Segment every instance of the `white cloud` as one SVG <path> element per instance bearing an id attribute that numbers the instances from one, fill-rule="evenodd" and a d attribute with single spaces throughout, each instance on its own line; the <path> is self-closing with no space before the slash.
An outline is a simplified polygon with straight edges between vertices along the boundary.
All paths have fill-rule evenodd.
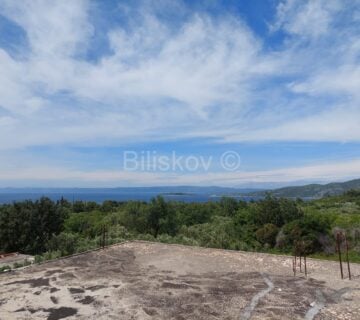
<path id="1" fill-rule="evenodd" d="M 253 76 L 266 71 L 266 61 L 261 61 L 259 45 L 248 29 L 233 19 L 217 23 L 206 17 L 195 16 L 192 20 L 185 24 L 179 32 L 173 33 L 153 18 L 143 20 L 144 24 L 137 29 L 128 33 L 123 30 L 116 30 L 110 33 L 110 40 L 115 55 L 103 58 L 99 64 L 90 66 L 84 69 L 84 73 L 76 78 L 73 88 L 76 93 L 85 98 L 105 102 L 111 105 L 118 104 L 118 109 L 126 109 L 127 100 L 138 100 L 140 105 L 146 100 L 153 101 L 151 107 L 154 114 L 163 103 L 162 99 L 174 102 L 167 103 L 166 108 L 170 109 L 177 103 L 182 104 L 183 111 L 195 111 L 194 117 L 206 115 L 206 107 L 216 104 L 232 103 L 239 98 L 238 104 L 240 108 L 246 98 L 247 80 Z"/>
<path id="2" fill-rule="evenodd" d="M 312 95 L 336 95 L 343 94 L 358 99 L 360 98 L 360 65 L 353 63 L 354 64 L 347 65 L 335 66 L 318 73 L 311 77 L 306 81 L 295 83 L 290 86 L 291 90 L 298 93 L 306 93 Z"/>
<path id="3" fill-rule="evenodd" d="M 71 139 L 74 144 L 93 139 L 106 137 L 110 140 L 131 136 L 149 135 L 164 136 L 172 125 L 179 136 L 183 135 L 181 128 L 186 127 L 193 131 L 202 121 L 204 126 L 213 121 L 209 108 L 215 108 L 218 114 L 225 117 L 230 109 L 238 116 L 250 103 L 250 91 L 254 90 L 252 79 L 264 77 L 274 71 L 273 57 L 262 56 L 260 43 L 244 24 L 233 17 L 216 21 L 207 16 L 195 15 L 176 31 L 148 12 L 142 13 L 140 21 L 129 30 L 117 28 L 109 31 L 109 39 L 113 54 L 105 56 L 94 64 L 75 56 L 79 47 L 86 46 L 90 31 L 86 2 L 72 2 L 48 8 L 48 2 L 26 2 L 24 8 L 20 3 L 6 1 L 4 13 L 22 26 L 27 33 L 31 50 L 25 60 L 14 60 L 3 50 L 1 65 L 7 66 L 0 81 L 5 92 L 0 103 L 10 111 L 25 117 L 23 131 L 15 126 L 17 140 L 1 144 L 2 148 L 68 142 L 67 132 L 72 132 Z M 55 101 L 53 96 L 63 92 L 70 94 L 72 109 Z M 49 18 L 44 18 L 42 14 L 49 9 Z"/>
<path id="4" fill-rule="evenodd" d="M 274 48 L 259 37 L 238 16 L 224 15 L 216 18 L 204 13 L 189 13 L 181 2 L 164 1 L 152 3 L 168 10 L 177 10 L 185 19 L 175 27 L 154 13 L 154 7 L 145 2 L 137 8 L 121 5 L 118 13 L 130 17 L 128 25 L 114 25 L 107 32 L 110 50 L 93 61 L 86 60 L 86 54 L 91 45 L 97 27 L 90 12 L 97 9 L 96 5 L 85 0 L 52 2 L 39 0 L 23 1 L 0 0 L 0 13 L 24 29 L 29 45 L 24 47 L 20 56 L 14 57 L 4 48 L 0 50 L 0 108 L 6 110 L 6 115 L 0 114 L 0 147 L 2 151 L 33 146 L 51 146 L 55 145 L 92 146 L 116 145 L 123 143 L 182 138 L 211 137 L 218 142 L 255 141 L 360 141 L 360 98 L 359 94 L 360 80 L 359 1 L 316 0 L 312 1 L 281 0 L 271 27 L 272 34 L 285 32 L 286 36 L 282 44 Z"/>
<path id="5" fill-rule="evenodd" d="M 92 24 L 88 1 L 62 1 L 54 5 L 41 0 L 24 2 L 2 1 L 0 7 L 5 15 L 23 27 L 27 34 L 31 49 L 23 60 L 13 58 L 3 50 L 0 51 L 0 63 L 3 72 L 0 76 L 0 105 L 18 116 L 17 121 L 23 124 L 0 129 L 2 135 L 16 135 L 16 139 L 1 141 L 1 148 L 67 143 L 77 144 L 106 139 L 107 143 L 117 143 L 122 137 L 133 141 L 145 136 L 150 140 L 166 136 L 189 137 L 209 136 L 222 140 L 230 140 L 236 137 L 241 140 L 293 139 L 292 135 L 283 135 L 280 128 L 293 127 L 300 123 L 312 123 L 311 133 L 299 137 L 305 140 L 343 140 L 343 135 L 318 129 L 334 124 L 325 120 L 340 116 L 338 110 L 346 102 L 357 115 L 359 108 L 352 96 L 358 94 L 359 67 L 356 59 L 360 46 L 351 30 L 346 28 L 350 41 L 342 37 L 343 30 L 334 32 L 332 22 L 337 13 L 346 9 L 338 1 L 286 1 L 279 4 L 274 30 L 281 28 L 292 34 L 302 36 L 286 43 L 280 51 L 264 50 L 262 41 L 238 18 L 231 16 L 215 19 L 207 15 L 194 14 L 183 22 L 179 30 L 158 19 L 147 5 L 140 8 L 136 20 L 125 29 L 118 25 L 109 30 L 108 37 L 112 52 L 93 62 L 86 61 L 83 55 L 89 45 L 94 28 Z M 329 93 L 351 95 L 337 105 L 338 101 L 325 104 L 317 97 Z M 343 56 L 338 52 L 324 56 L 333 47 L 328 41 L 307 43 L 307 39 L 321 35 L 323 39 L 332 38 L 337 50 L 349 53 Z M 350 140 L 359 140 L 358 130 L 352 130 Z M 57 99 L 64 92 L 67 98 L 65 102 Z M 294 95 L 288 98 L 289 90 Z"/>
<path id="6" fill-rule="evenodd" d="M 315 38 L 328 33 L 335 13 L 336 13 L 342 9 L 341 1 L 335 0 L 307 0 L 303 1 L 291 0 L 281 1 L 277 8 L 277 21 L 272 27 L 273 31 L 283 28 L 288 33 L 306 37 Z"/>
<path id="7" fill-rule="evenodd" d="M 60 1 L 34 0 L 24 0 L 20 2 L 9 0 L 2 0 L 0 6 L 2 13 L 7 16 L 19 25 L 26 31 L 32 52 L 36 57 L 47 57 L 57 59 L 62 56 L 73 56 L 76 52 L 85 50 L 87 41 L 92 32 L 92 27 L 87 18 L 88 9 L 89 5 L 87 0 L 79 0 L 75 1 L 67 0 Z"/>

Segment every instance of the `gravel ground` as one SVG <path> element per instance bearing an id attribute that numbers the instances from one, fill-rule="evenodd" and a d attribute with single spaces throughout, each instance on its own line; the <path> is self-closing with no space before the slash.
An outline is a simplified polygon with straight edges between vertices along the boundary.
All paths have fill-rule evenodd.
<path id="1" fill-rule="evenodd" d="M 223 319 L 360 319 L 360 265 L 352 264 L 353 280 L 340 280 L 338 263 L 318 260 L 308 259 L 308 279 L 302 272 L 293 277 L 291 257 L 221 250 L 143 242 L 129 242 L 101 250 L 26 268 L 18 271 L 0 275 L 0 319 L 116 319 L 128 320 L 133 319 L 202 319 L 206 320 Z"/>

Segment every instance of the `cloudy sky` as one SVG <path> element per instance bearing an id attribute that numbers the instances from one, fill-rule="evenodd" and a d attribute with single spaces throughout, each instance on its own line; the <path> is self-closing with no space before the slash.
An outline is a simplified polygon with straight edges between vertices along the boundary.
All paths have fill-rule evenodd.
<path id="1" fill-rule="evenodd" d="M 254 186 L 299 184 L 309 182 L 340 181 L 360 177 L 360 0 L 296 0 L 208 1 L 134 0 L 129 1 L 45 0 L 0 0 L 0 187 L 17 186 L 85 186 L 206 185 Z M 161 170 L 153 164 L 130 171 L 124 165 L 124 154 L 127 150 L 141 156 L 151 151 L 156 157 L 173 155 L 211 160 L 209 168 Z M 241 164 L 232 172 L 221 167 L 221 156 L 228 151 L 237 152 L 241 158 Z"/>

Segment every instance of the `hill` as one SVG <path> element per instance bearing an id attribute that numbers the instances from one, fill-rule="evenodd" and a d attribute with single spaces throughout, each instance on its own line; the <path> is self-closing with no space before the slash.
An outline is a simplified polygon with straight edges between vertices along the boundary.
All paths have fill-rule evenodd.
<path id="1" fill-rule="evenodd" d="M 333 196 L 342 194 L 347 191 L 352 190 L 360 190 L 360 179 L 350 180 L 352 181 L 334 183 L 322 184 L 312 184 L 301 186 L 285 187 L 277 189 L 264 191 L 252 192 L 251 195 L 256 196 L 262 196 L 269 192 L 272 195 L 277 197 L 298 198 L 321 198 L 327 196 Z"/>

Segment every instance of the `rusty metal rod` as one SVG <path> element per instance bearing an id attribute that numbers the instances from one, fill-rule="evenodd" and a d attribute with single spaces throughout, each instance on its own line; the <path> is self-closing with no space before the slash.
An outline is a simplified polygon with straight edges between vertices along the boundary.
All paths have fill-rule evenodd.
<path id="1" fill-rule="evenodd" d="M 339 256 L 339 262 L 340 266 L 341 278 L 342 279 L 344 278 L 343 271 L 342 263 L 341 248 L 341 237 L 340 233 L 337 233 L 336 239 L 338 252 Z"/>
<path id="2" fill-rule="evenodd" d="M 348 253 L 349 248 L 347 238 L 345 233 L 344 238 L 345 238 L 346 252 L 346 256 L 348 271 L 349 280 L 351 280 L 351 276 L 350 265 Z"/>
<path id="3" fill-rule="evenodd" d="M 102 233 L 101 246 L 104 250 L 105 247 L 105 233 L 106 235 L 105 225 L 103 225 L 102 228 Z"/>
<path id="4" fill-rule="evenodd" d="M 295 254 L 293 261 L 293 266 L 294 278 L 296 275 L 296 256 Z"/>

